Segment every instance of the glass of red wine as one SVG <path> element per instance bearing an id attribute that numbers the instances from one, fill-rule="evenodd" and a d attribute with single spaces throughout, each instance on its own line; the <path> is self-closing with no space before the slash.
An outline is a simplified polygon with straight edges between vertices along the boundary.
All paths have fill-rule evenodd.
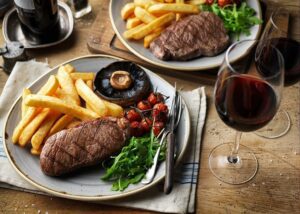
<path id="1" fill-rule="evenodd" d="M 284 61 L 280 52 L 274 47 L 270 46 L 267 52 L 256 59 L 268 72 L 261 74 L 255 65 L 255 49 L 257 44 L 257 40 L 243 40 L 231 45 L 226 52 L 224 60 L 219 70 L 214 92 L 214 101 L 217 112 L 222 121 L 228 126 L 237 131 L 234 143 L 223 143 L 214 148 L 210 154 L 209 159 L 209 167 L 213 174 L 220 180 L 226 183 L 233 184 L 239 184 L 247 182 L 255 176 L 258 168 L 258 162 L 253 152 L 247 147 L 240 144 L 242 132 L 252 132 L 261 128 L 271 121 L 277 111 L 281 98 L 281 93 L 283 86 Z M 240 50 L 248 50 L 241 58 Z"/>
<path id="2" fill-rule="evenodd" d="M 300 7 L 292 5 L 287 5 L 283 8 L 279 8 L 273 12 L 267 24 L 263 33 L 260 41 L 257 46 L 256 55 L 258 56 L 264 54 L 265 50 L 271 45 L 275 47 L 282 53 L 285 63 L 284 82 L 284 86 L 290 86 L 296 83 L 300 80 Z M 267 138 L 275 138 L 280 137 L 286 134 L 289 130 L 291 125 L 291 121 L 288 112 L 280 109 L 273 119 L 268 125 L 261 129 L 256 131 L 255 133 L 260 136 Z M 262 74 L 268 72 L 268 71 L 262 67 L 258 68 Z M 259 63 L 256 64 L 259 66 Z"/>

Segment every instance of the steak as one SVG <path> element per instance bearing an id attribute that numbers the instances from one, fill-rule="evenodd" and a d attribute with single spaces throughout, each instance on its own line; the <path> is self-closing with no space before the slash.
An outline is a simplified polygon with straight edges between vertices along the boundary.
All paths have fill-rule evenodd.
<path id="1" fill-rule="evenodd" d="M 200 14 L 187 16 L 180 21 L 173 23 L 162 32 L 160 36 L 150 43 L 150 48 L 151 52 L 158 58 L 162 60 L 182 60 L 180 61 L 189 60 L 201 56 L 214 56 L 218 54 L 226 49 L 230 43 L 230 40 L 225 28 L 222 20 L 218 16 L 213 13 L 209 12 L 201 12 Z"/>
<path id="2" fill-rule="evenodd" d="M 90 166 L 101 163 L 103 160 L 120 151 L 125 144 L 130 135 L 129 124 L 125 118 L 118 119 L 116 118 L 108 117 L 82 123 L 74 128 L 63 130 L 49 137 L 45 143 L 40 156 L 40 165 L 43 172 L 48 175 L 53 176 L 59 176 L 76 170 L 83 167 Z"/>

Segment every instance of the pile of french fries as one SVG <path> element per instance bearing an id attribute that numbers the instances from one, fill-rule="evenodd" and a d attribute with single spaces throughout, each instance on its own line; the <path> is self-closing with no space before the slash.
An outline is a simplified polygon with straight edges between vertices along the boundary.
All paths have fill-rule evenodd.
<path id="1" fill-rule="evenodd" d="M 149 48 L 151 42 L 160 35 L 163 30 L 170 24 L 175 20 L 178 21 L 184 16 L 188 14 L 196 14 L 200 12 L 197 5 L 205 3 L 205 0 L 192 0 L 188 1 L 182 0 L 133 0 L 135 1 L 125 4 L 121 10 L 121 16 L 126 22 L 126 30 L 122 35 L 127 39 L 132 39 L 137 40 L 144 39 L 144 47 Z"/>
<path id="2" fill-rule="evenodd" d="M 47 138 L 61 130 L 73 127 L 77 125 L 82 121 L 90 120 L 106 116 L 123 117 L 123 108 L 119 105 L 100 99 L 92 90 L 95 73 L 85 73 L 76 72 L 74 68 L 68 64 L 60 67 L 56 75 L 51 75 L 46 83 L 40 89 L 36 94 L 32 94 L 30 90 L 26 88 L 23 91 L 22 97 L 21 118 L 13 133 L 12 142 L 21 146 L 24 147 L 30 143 L 31 145 L 31 153 L 35 155 L 39 155 L 42 149 L 44 143 Z"/>

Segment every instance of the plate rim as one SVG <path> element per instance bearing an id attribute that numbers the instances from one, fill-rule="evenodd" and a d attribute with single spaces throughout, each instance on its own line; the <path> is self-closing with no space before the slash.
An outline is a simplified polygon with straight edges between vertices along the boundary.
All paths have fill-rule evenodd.
<path id="1" fill-rule="evenodd" d="M 17 102 L 21 99 L 22 95 L 20 95 L 13 103 L 6 116 L 2 132 L 3 136 L 3 144 L 4 150 L 11 165 L 14 169 L 21 177 L 34 186 L 40 190 L 41 190 L 52 195 L 64 198 L 83 201 L 105 201 L 114 199 L 118 199 L 126 197 L 137 194 L 150 188 L 154 186 L 162 180 L 166 176 L 164 175 L 162 176 L 153 181 L 153 182 L 138 189 L 127 192 L 119 192 L 119 194 L 113 195 L 108 195 L 102 196 L 104 195 L 93 196 L 75 195 L 51 189 L 40 184 L 31 179 L 30 177 L 21 171 L 11 155 L 7 147 L 8 142 L 5 136 L 5 132 L 7 128 L 8 119 L 12 112 L 16 106 Z M 65 64 L 78 60 L 82 59 L 91 58 L 107 58 L 114 59 L 122 61 L 126 60 L 119 57 L 103 54 L 93 54 L 91 55 L 86 55 L 74 58 L 64 62 L 52 68 L 47 72 L 39 77 L 28 86 L 28 88 L 35 84 L 54 70 Z M 188 108 L 185 108 L 187 124 L 187 128 L 188 132 L 185 137 L 186 143 L 181 152 L 176 160 L 175 167 L 181 161 L 183 157 L 186 152 L 189 142 L 191 130 L 191 123 L 190 114 Z M 151 71 L 151 75 L 155 75 L 155 76 L 168 84 L 173 88 L 171 84 L 158 75 L 152 71 L 138 64 L 141 67 L 147 71 Z M 184 98 L 183 100 L 184 104 L 186 105 Z"/>
<path id="2" fill-rule="evenodd" d="M 183 67 L 178 68 L 174 66 L 163 63 L 157 62 L 155 62 L 145 56 L 134 50 L 134 47 L 133 49 L 122 36 L 119 31 L 118 31 L 112 16 L 112 2 L 115 0 L 110 0 L 109 9 L 109 13 L 110 21 L 114 31 L 118 38 L 124 46 L 136 56 L 145 61 L 153 65 L 158 66 L 163 68 L 179 70 L 184 71 L 191 71 L 206 70 L 216 68 L 220 66 L 222 64 L 217 64 L 209 66 L 204 66 L 195 68 L 191 67 Z M 262 20 L 262 12 L 259 0 L 252 0 L 255 1 L 257 3 L 258 7 L 258 15 Z M 262 24 L 260 24 L 258 30 L 258 31 L 254 39 L 252 40 L 257 40 L 259 37 L 261 33 L 262 28 Z M 238 59 L 243 57 L 246 54 L 242 54 Z"/>
<path id="3" fill-rule="evenodd" d="M 67 34 L 62 38 L 60 40 L 44 44 L 36 45 L 27 45 L 23 44 L 26 49 L 36 49 L 49 47 L 57 45 L 68 39 L 71 35 L 73 31 L 74 27 L 74 20 L 71 9 L 70 8 L 65 2 L 59 1 L 58 2 L 58 6 L 65 10 L 68 16 L 68 18 L 70 26 Z M 14 7 L 8 11 L 4 16 L 2 24 L 2 26 L 7 26 L 8 20 L 12 13 L 16 11 L 16 8 Z M 2 32 L 5 42 L 15 42 L 9 39 L 7 32 L 7 27 L 3 27 Z M 20 42 L 19 40 L 16 41 Z"/>

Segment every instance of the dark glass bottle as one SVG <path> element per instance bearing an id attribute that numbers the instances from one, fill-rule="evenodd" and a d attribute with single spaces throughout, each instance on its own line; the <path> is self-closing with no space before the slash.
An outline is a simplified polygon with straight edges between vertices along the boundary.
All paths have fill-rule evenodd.
<path id="1" fill-rule="evenodd" d="M 59 31 L 60 27 L 59 24 L 59 20 L 57 0 L 14 0 L 23 33 L 29 42 L 37 44 L 49 42 L 57 40 L 59 36 Z"/>

